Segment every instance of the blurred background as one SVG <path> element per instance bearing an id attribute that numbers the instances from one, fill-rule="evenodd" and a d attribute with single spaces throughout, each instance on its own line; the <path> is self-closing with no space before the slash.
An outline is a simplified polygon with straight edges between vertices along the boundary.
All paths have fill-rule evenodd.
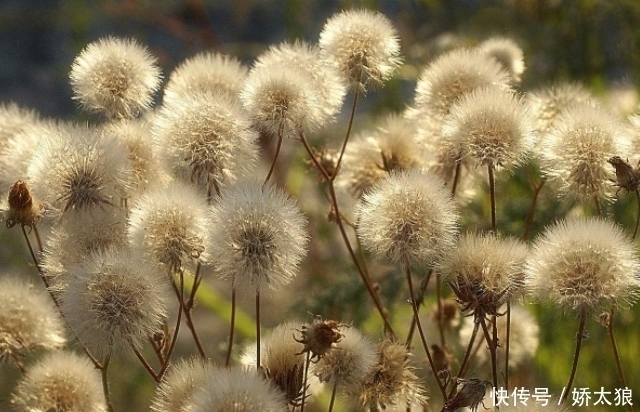
<path id="1" fill-rule="evenodd" d="M 188 57 L 203 50 L 214 50 L 236 56 L 248 65 L 271 44 L 298 38 L 315 43 L 326 18 L 341 10 L 358 6 L 383 11 L 399 31 L 405 63 L 398 76 L 383 88 L 370 93 L 359 107 L 361 116 L 403 109 L 411 100 L 419 71 L 438 54 L 458 45 L 474 45 L 493 35 L 510 36 L 524 49 L 526 69 L 520 89 L 526 91 L 562 80 L 579 81 L 624 114 L 636 110 L 640 80 L 640 0 L 627 0 L 203 0 L 0 0 L 0 103 L 12 102 L 33 109 L 45 117 L 92 121 L 77 109 L 67 78 L 73 58 L 90 42 L 104 36 L 136 37 L 157 56 L 166 80 L 175 66 Z M 334 251 L 333 224 L 323 222 L 313 228 L 321 246 L 311 251 L 304 277 L 291 290 L 299 292 L 272 298 L 266 317 L 266 327 L 293 318 L 308 320 L 307 312 L 337 318 L 372 331 L 381 329 L 358 277 L 338 275 L 353 271 L 338 245 Z M 531 305 L 540 326 L 540 347 L 535 358 L 522 373 L 524 383 L 559 392 L 569 373 L 577 320 L 539 305 Z M 589 324 L 590 337 L 584 345 L 575 386 L 614 391 L 619 385 L 605 329 L 593 321 Z M 116 411 L 147 411 L 154 385 L 132 356 L 124 356 L 111 370 Z M 640 405 L 639 309 L 620 312 L 617 331 L 621 354 L 635 403 Z M 521 226 L 511 228 L 510 222 L 524 220 L 531 195 L 525 174 L 515 174 L 504 190 L 516 206 L 501 213 L 499 225 L 517 236 Z M 33 271 L 18 230 L 0 232 L 0 263 L 5 271 Z M 211 306 L 200 314 L 207 339 L 213 340 L 227 333 L 223 298 L 213 296 Z M 570 208 L 558 202 L 550 191 L 541 193 L 540 211 L 532 234 L 536 234 L 547 222 L 568 212 Z M 384 297 L 391 302 L 403 303 L 402 277 L 388 277 L 389 267 L 378 269 Z M 0 363 L 0 411 L 8 410 L 8 398 L 16 373 L 10 366 Z M 618 221 L 633 225 L 636 204 L 624 198 L 609 211 Z M 470 206 L 466 221 L 486 220 L 487 200 L 482 197 Z M 321 219 L 329 212 L 323 197 L 310 197 L 322 204 L 304 211 Z M 296 166 L 286 180 L 293 189 L 307 169 Z M 396 319 L 410 315 L 407 305 L 396 308 Z M 613 406 L 595 410 L 622 410 Z M 243 302 L 250 315 L 251 302 Z M 343 121 L 337 124 L 342 134 Z"/>

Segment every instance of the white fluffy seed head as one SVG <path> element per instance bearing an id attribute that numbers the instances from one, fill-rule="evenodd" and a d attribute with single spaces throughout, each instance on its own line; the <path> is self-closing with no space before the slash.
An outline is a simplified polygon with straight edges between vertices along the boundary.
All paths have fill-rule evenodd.
<path id="1" fill-rule="evenodd" d="M 64 352 L 60 351 L 49 354 L 28 368 L 27 372 L 18 383 L 11 398 L 11 403 L 21 411 L 106 412 L 107 411 L 102 390 L 102 385 L 99 372 L 88 359 L 70 352 Z"/>
<path id="2" fill-rule="evenodd" d="M 215 193 L 223 185 L 235 182 L 239 177 L 249 174 L 255 166 L 258 156 L 258 152 L 256 135 L 251 129 L 251 122 L 237 101 L 224 94 L 192 93 L 163 106 L 154 120 L 153 132 L 161 159 L 172 174 L 184 181 L 191 182 L 209 193 Z"/>
<path id="3" fill-rule="evenodd" d="M 320 52 L 318 48 L 303 41 L 297 41 L 292 43 L 286 42 L 271 47 L 264 53 L 259 55 L 255 63 L 255 67 L 266 68 L 272 68 L 287 67 L 303 75 L 310 80 L 310 91 L 316 95 L 321 113 L 317 123 L 323 123 L 334 118 L 340 111 L 347 89 L 343 79 L 335 66 L 320 58 Z"/>
<path id="4" fill-rule="evenodd" d="M 148 109 L 153 104 L 153 95 L 160 87 L 161 73 L 156 60 L 146 48 L 133 39 L 121 39 L 113 37 L 106 37 L 91 43 L 85 47 L 75 59 L 70 72 L 71 85 L 74 91 L 74 99 L 78 100 L 83 108 L 90 112 L 98 112 L 109 118 L 131 118 L 137 116 L 140 112 Z"/>
<path id="5" fill-rule="evenodd" d="M 49 350 L 61 348 L 66 342 L 63 323 L 49 296 L 43 290 L 16 277 L 3 274 L 0 278 L 0 319 L 0 360 L 7 360 L 20 357 L 35 349 L 45 349 Z"/>
<path id="6" fill-rule="evenodd" d="M 163 269 L 168 274 L 176 274 L 182 269 L 198 262 L 204 262 L 206 258 L 205 249 L 208 237 L 207 229 L 209 225 L 207 206 L 203 196 L 192 188 L 183 183 L 175 182 L 166 188 L 159 187 L 146 193 L 133 205 L 129 216 L 128 237 L 133 253 L 144 261 Z"/>
<path id="7" fill-rule="evenodd" d="M 36 197 L 46 204 L 54 216 L 70 219 L 80 218 L 85 215 L 100 211 L 110 210 L 116 213 L 121 207 L 121 202 L 129 196 L 130 188 L 134 177 L 127 149 L 116 137 L 91 127 L 75 125 L 60 125 L 50 131 L 33 153 L 32 161 L 27 170 L 30 185 Z"/>
<path id="8" fill-rule="evenodd" d="M 454 151 L 461 153 L 461 157 L 469 156 L 482 165 L 513 167 L 523 162 L 528 155 L 535 142 L 535 137 L 532 118 L 522 99 L 513 93 L 494 87 L 476 89 L 462 97 L 452 108 L 444 123 L 442 131 L 445 138 Z"/>
<path id="9" fill-rule="evenodd" d="M 129 347 L 140 348 L 147 338 L 159 330 L 166 315 L 167 293 L 167 281 L 157 276 L 152 266 L 132 257 L 127 250 L 113 248 L 101 253 L 96 253 L 87 258 L 83 263 L 69 270 L 69 283 L 62 295 L 62 308 L 66 319 L 81 342 L 86 345 L 93 354 L 101 358 L 118 350 L 128 349 Z"/>
<path id="10" fill-rule="evenodd" d="M 624 306 L 633 303 L 640 293 L 640 260 L 633 244 L 624 232 L 613 223 L 600 219 L 577 219 L 559 222 L 546 229 L 544 233 L 537 238 L 526 264 L 525 274 L 527 287 L 539 298 L 549 301 L 563 309 L 579 313 L 583 311 L 596 313 L 600 310 L 609 310 L 611 305 Z"/>
<path id="11" fill-rule="evenodd" d="M 328 382 L 332 385 L 337 385 L 343 390 L 350 390 L 362 384 L 365 380 L 373 371 L 375 367 L 377 359 L 377 353 L 376 346 L 365 336 L 360 331 L 353 327 L 342 326 L 339 331 L 342 335 L 341 340 L 323 357 L 319 360 L 315 366 L 314 372 L 319 379 L 324 382 Z"/>
<path id="12" fill-rule="evenodd" d="M 335 64 L 342 75 L 353 87 L 366 91 L 368 84 L 382 84 L 390 79 L 403 60 L 400 57 L 400 41 L 396 30 L 388 19 L 378 12 L 362 9 L 342 11 L 336 14 L 327 20 L 320 34 L 319 44 L 323 58 Z"/>
<path id="13" fill-rule="evenodd" d="M 40 117 L 35 111 L 21 107 L 14 103 L 2 103 L 0 106 L 0 153 L 4 152 L 6 146 L 13 137 L 17 135 L 40 122 Z"/>
<path id="14" fill-rule="evenodd" d="M 394 263 L 411 265 L 416 264 L 431 265 L 441 258 L 442 254 L 453 246 L 457 232 L 458 215 L 453 201 L 439 178 L 430 173 L 424 173 L 418 170 L 411 170 L 406 172 L 394 173 L 378 182 L 373 189 L 365 194 L 361 202 L 356 208 L 357 224 L 357 233 L 364 247 L 379 257 L 386 259 Z"/>
<path id="15" fill-rule="evenodd" d="M 242 89 L 248 70 L 239 60 L 232 56 L 214 52 L 202 52 L 186 60 L 176 67 L 170 76 L 164 90 L 163 105 L 171 105 L 176 103 L 192 94 L 210 93 L 214 95 L 219 93 L 226 94 L 229 98 L 236 99 Z"/>
<path id="16" fill-rule="evenodd" d="M 218 203 L 213 206 L 209 250 L 214 271 L 218 276 L 231 280 L 234 288 L 261 290 L 266 286 L 275 290 L 288 283 L 296 276 L 300 262 L 305 256 L 308 239 L 306 228 L 307 223 L 294 200 L 288 197 L 283 190 L 270 184 L 263 187 L 261 183 L 256 181 L 246 181 L 224 190 Z"/>
<path id="17" fill-rule="evenodd" d="M 589 200 L 596 198 L 606 201 L 612 199 L 613 187 L 611 182 L 616 181 L 615 170 L 607 161 L 614 156 L 623 156 L 630 150 L 631 133 L 628 127 L 617 116 L 603 108 L 594 106 L 578 105 L 565 110 L 559 116 L 551 132 L 543 142 L 541 156 L 541 169 L 558 186 L 561 194 L 568 197 Z"/>
<path id="18" fill-rule="evenodd" d="M 170 367 L 161 382 L 158 386 L 152 401 L 151 412 L 191 412 L 190 408 L 193 394 L 200 386 L 202 386 L 214 369 L 208 362 L 197 359 L 192 359 L 186 360 L 182 359 Z"/>
<path id="19" fill-rule="evenodd" d="M 496 59 L 509 73 L 512 79 L 516 83 L 520 83 L 522 75 L 525 69 L 524 56 L 523 50 L 520 47 L 514 40 L 506 37 L 492 37 L 482 42 L 478 45 L 478 49 L 482 52 Z"/>
<path id="20" fill-rule="evenodd" d="M 319 96 L 314 90 L 312 80 L 293 68 L 284 66 L 274 67 L 255 67 L 250 71 L 240 97 L 248 114 L 255 124 L 257 128 L 271 136 L 287 138 L 297 138 L 300 133 L 316 129 L 325 117 L 319 101 Z"/>
<path id="21" fill-rule="evenodd" d="M 441 118 L 448 114 L 455 103 L 466 94 L 476 89 L 489 86 L 494 86 L 506 91 L 510 89 L 510 77 L 507 71 L 493 58 L 477 50 L 461 49 L 455 49 L 439 57 L 423 70 L 417 82 L 415 99 L 416 109 L 423 113 L 430 113 Z"/>
<path id="22" fill-rule="evenodd" d="M 245 412 L 285 412 L 289 410 L 283 393 L 276 387 L 256 372 L 255 367 L 249 368 L 234 367 L 229 369 L 217 369 L 211 372 L 207 380 L 194 394 L 190 412 L 226 412 L 230 411 Z"/>

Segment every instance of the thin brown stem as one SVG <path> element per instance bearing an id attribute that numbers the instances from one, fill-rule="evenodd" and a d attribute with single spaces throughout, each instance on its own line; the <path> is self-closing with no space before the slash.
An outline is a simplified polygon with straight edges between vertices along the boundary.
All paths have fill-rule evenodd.
<path id="1" fill-rule="evenodd" d="M 337 382 L 334 382 L 331 395 L 329 407 L 328 412 L 332 412 L 334 407 L 335 400 L 337 391 Z"/>
<path id="2" fill-rule="evenodd" d="M 640 224 L 640 189 L 636 189 L 635 191 L 637 200 L 638 207 L 638 211 L 637 215 L 636 222 L 632 238 L 632 240 L 635 239 L 636 235 L 637 235 Z"/>
<path id="3" fill-rule="evenodd" d="M 419 293 L 417 297 L 418 301 L 417 303 L 419 308 L 421 306 L 424 300 L 424 296 L 426 293 L 427 288 L 434 269 L 429 269 L 427 275 L 420 284 L 420 288 Z M 409 347 L 413 338 L 414 332 L 415 334 L 416 322 L 415 317 L 412 317 L 410 326 L 405 345 Z"/>
<path id="4" fill-rule="evenodd" d="M 586 311 L 582 310 L 580 314 L 578 330 L 576 336 L 576 345 L 574 354 L 573 359 L 572 367 L 569 379 L 563 391 L 560 403 L 564 403 L 567 398 L 568 394 L 571 392 L 573 383 L 575 378 L 580 351 L 582 342 L 585 337 L 584 332 L 586 320 Z"/>
<path id="5" fill-rule="evenodd" d="M 193 303 L 185 302 L 183 300 L 183 311 L 188 329 L 190 330 L 195 344 L 200 356 L 204 359 L 208 359 L 206 353 L 201 342 L 193 321 L 191 312 L 193 307 Z M 171 282 L 174 291 L 179 299 L 180 293 L 174 282 Z M 191 296 L 193 296 L 193 288 L 195 288 L 195 282 L 192 287 L 192 291 Z"/>
<path id="6" fill-rule="evenodd" d="M 594 201 L 597 213 L 598 216 L 602 217 L 603 215 L 601 206 L 600 201 L 597 196 L 594 196 Z"/>
<path id="7" fill-rule="evenodd" d="M 405 273 L 410 295 L 410 299 L 414 317 L 416 321 L 416 324 L 422 344 L 427 356 L 430 366 L 443 397 L 446 401 L 446 394 L 445 389 L 439 377 L 431 354 L 428 346 L 426 340 L 419 316 L 417 305 L 410 268 L 408 264 L 405 264 Z"/>
<path id="8" fill-rule="evenodd" d="M 236 292 L 235 285 L 232 285 L 231 302 L 230 328 L 229 335 L 229 341 L 225 363 L 225 367 L 230 367 L 231 356 L 234 338 L 235 323 L 236 307 Z"/>
<path id="9" fill-rule="evenodd" d="M 159 383 L 161 379 L 159 377 L 155 372 L 151 366 L 138 349 L 131 345 L 131 347 L 136 356 L 139 360 L 140 362 L 147 371 L 149 373 L 156 383 Z"/>
<path id="10" fill-rule="evenodd" d="M 487 163 L 490 194 L 491 221 L 491 227 L 494 234 L 498 233 L 497 232 L 496 213 L 496 202 L 495 185 L 494 166 L 492 162 Z"/>
<path id="11" fill-rule="evenodd" d="M 307 351 L 305 365 L 303 382 L 302 397 L 301 402 L 300 412 L 304 412 L 305 405 L 306 401 L 306 394 L 308 383 L 308 373 L 311 361 L 311 351 Z"/>
<path id="12" fill-rule="evenodd" d="M 263 188 L 267 184 L 271 177 L 275 169 L 275 166 L 280 152 L 283 139 L 282 135 L 282 131 L 278 134 L 278 138 L 276 146 L 276 150 L 271 164 L 268 172 L 262 186 Z"/>
<path id="13" fill-rule="evenodd" d="M 614 317 L 615 313 L 615 306 L 612 305 L 611 309 L 606 320 L 605 326 L 608 332 L 612 346 L 617 369 L 622 388 L 628 388 L 628 386 L 623 370 L 618 349 L 613 328 Z M 633 406 L 627 403 L 627 410 L 633 412 Z"/>
<path id="14" fill-rule="evenodd" d="M 456 194 L 460 178 L 461 168 L 461 161 L 459 158 L 456 160 L 456 164 L 454 172 L 454 177 L 451 188 L 451 194 L 452 198 L 454 198 Z"/>
<path id="15" fill-rule="evenodd" d="M 510 301 L 507 301 L 506 320 L 506 328 L 505 351 L 505 367 L 504 374 L 505 388 L 508 392 L 509 388 L 509 357 L 510 345 L 511 323 L 511 305 Z"/>
<path id="16" fill-rule="evenodd" d="M 110 354 L 105 359 L 103 363 L 101 368 L 99 368 L 101 372 L 102 382 L 103 391 L 108 412 L 113 412 L 114 410 L 110 396 L 109 385 L 107 376 L 107 372 L 110 360 Z"/>
<path id="17" fill-rule="evenodd" d="M 459 369 L 458 374 L 455 376 L 458 378 L 463 378 L 463 375 L 466 371 L 467 364 L 468 364 L 473 347 L 479 328 L 479 322 L 474 321 L 474 325 L 470 340 L 462 362 Z M 454 385 L 449 396 L 451 396 L 455 390 L 455 386 Z"/>
<path id="18" fill-rule="evenodd" d="M 524 231 L 522 236 L 522 240 L 525 241 L 528 239 L 533 222 L 534 221 L 535 213 L 540 192 L 542 188 L 546 181 L 546 178 L 542 178 L 542 179 L 538 185 L 532 184 L 534 190 L 533 197 L 530 209 L 526 218 Z"/>
<path id="19" fill-rule="evenodd" d="M 158 374 L 159 379 L 162 379 L 169 366 L 170 362 L 171 355 L 175 347 L 178 337 L 182 316 L 184 309 L 184 274 L 182 269 L 179 274 L 179 278 L 180 282 L 179 288 L 180 292 L 178 296 L 179 301 L 179 305 L 177 317 L 176 324 L 169 348 L 168 352 L 167 352 L 161 369 Z"/>
<path id="20" fill-rule="evenodd" d="M 483 329 L 485 340 L 489 348 L 492 368 L 493 387 L 498 389 L 497 356 L 497 342 L 494 335 L 493 339 L 490 334 L 485 321 L 484 316 L 480 316 L 480 323 Z M 495 326 L 496 318 L 495 320 L 495 316 L 493 320 Z"/>
<path id="21" fill-rule="evenodd" d="M 260 294 L 259 289 L 256 289 L 255 306 L 256 328 L 256 367 L 258 371 L 260 371 L 261 365 L 261 346 L 260 323 Z"/>
<path id="22" fill-rule="evenodd" d="M 334 181 L 340 169 L 341 164 L 343 157 L 351 132 L 355 115 L 356 108 L 359 96 L 359 90 L 356 88 L 354 92 L 354 97 L 349 120 L 346 133 L 342 145 L 339 157 L 336 164 L 335 171 L 329 180 L 332 182 Z"/>

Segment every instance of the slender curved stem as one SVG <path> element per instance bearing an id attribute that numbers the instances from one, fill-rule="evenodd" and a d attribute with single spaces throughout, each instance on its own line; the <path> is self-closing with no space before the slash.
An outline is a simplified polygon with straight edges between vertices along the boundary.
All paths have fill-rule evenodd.
<path id="1" fill-rule="evenodd" d="M 489 348 L 492 368 L 492 374 L 493 384 L 494 388 L 498 388 L 497 357 L 497 341 L 493 338 L 491 336 L 487 327 L 486 322 L 483 316 L 480 316 L 480 323 L 483 329 L 485 339 Z M 495 325 L 496 321 L 495 316 L 493 320 L 494 324 L 494 332 L 495 330 Z"/>
<path id="2" fill-rule="evenodd" d="M 576 336 L 576 345 L 574 354 L 572 367 L 569 379 L 561 397 L 560 403 L 564 403 L 568 395 L 571 391 L 572 387 L 575 377 L 577 369 L 578 360 L 580 352 L 582 342 L 584 338 L 584 332 L 586 320 L 586 311 L 582 310 L 580 314 L 578 330 Z"/>
<path id="3" fill-rule="evenodd" d="M 637 215 L 636 222 L 632 238 L 632 240 L 636 238 L 640 224 L 640 189 L 635 189 L 637 199 L 638 207 L 638 211 Z"/>
<path id="4" fill-rule="evenodd" d="M 419 316 L 413 284 L 412 277 L 409 265 L 405 263 L 405 273 L 410 295 L 411 304 L 414 316 L 423 347 L 426 353 L 430 366 L 443 397 L 443 399 L 446 399 L 446 394 L 445 389 L 439 377 L 431 354 L 428 346 L 426 340 Z"/>
<path id="5" fill-rule="evenodd" d="M 310 365 L 311 359 L 311 351 L 307 351 L 305 365 L 304 374 L 303 385 L 302 398 L 302 402 L 300 410 L 300 412 L 304 412 L 305 405 L 306 401 L 306 394 L 308 383 L 307 385 L 308 379 L 308 373 Z"/>
<path id="6" fill-rule="evenodd" d="M 182 269 L 179 274 L 180 283 L 179 288 L 180 292 L 178 296 L 179 301 L 179 305 L 176 323 L 170 345 L 161 369 L 158 374 L 159 379 L 162 379 L 169 366 L 170 362 L 171 355 L 175 347 L 177 340 L 181 322 L 182 316 L 184 309 L 184 274 Z"/>
<path id="7" fill-rule="evenodd" d="M 231 358 L 233 344 L 234 338 L 235 322 L 236 306 L 236 292 L 235 285 L 232 285 L 231 302 L 230 328 L 229 337 L 229 341 L 225 363 L 225 367 L 229 367 Z"/>
<path id="8" fill-rule="evenodd" d="M 341 164 L 343 157 L 351 132 L 355 115 L 356 108 L 359 96 L 359 89 L 356 88 L 354 92 L 354 97 L 349 120 L 348 126 L 338 159 L 336 164 L 335 171 L 331 177 L 329 178 L 332 183 L 335 179 L 340 169 Z"/>
<path id="9" fill-rule="evenodd" d="M 147 371 L 152 377 L 156 383 L 159 383 L 161 379 L 160 379 L 159 375 L 155 373 L 155 372 L 151 366 L 141 353 L 140 353 L 138 349 L 131 345 L 131 347 L 136 356 L 139 360 L 140 362 Z"/>
<path id="10" fill-rule="evenodd" d="M 204 359 L 207 359 L 207 356 L 201 343 L 196 329 L 192 319 L 192 315 L 193 303 L 186 302 L 185 303 L 183 299 L 183 311 L 188 329 L 190 330 L 200 356 Z M 174 291 L 180 300 L 180 292 L 176 286 L 174 282 L 171 282 Z M 194 295 L 193 290 L 196 286 L 194 280 L 194 285 L 192 286 L 191 297 Z"/>
<path id="11" fill-rule="evenodd" d="M 492 162 L 489 162 L 487 166 L 488 168 L 488 174 L 490 194 L 491 219 L 491 227 L 494 234 L 498 233 L 497 232 L 496 213 L 496 202 L 495 185 L 494 166 Z"/>
<path id="12" fill-rule="evenodd" d="M 456 164 L 454 172 L 454 177 L 451 188 L 451 194 L 452 198 L 455 197 L 459 183 L 461 170 L 461 161 L 459 158 L 456 160 Z"/>
<path id="13" fill-rule="evenodd" d="M 337 382 L 334 382 L 334 384 L 332 390 L 330 401 L 328 412 L 332 412 L 334 407 L 335 400 L 337 391 Z"/>
<path id="14" fill-rule="evenodd" d="M 267 184 L 271 177 L 275 169 L 275 167 L 281 148 L 283 139 L 282 135 L 282 131 L 279 132 L 277 142 L 276 149 L 273 160 L 270 166 L 269 170 L 265 179 L 262 185 L 263 189 L 266 184 Z"/>
<path id="15" fill-rule="evenodd" d="M 108 412 L 113 412 L 114 410 L 110 396 L 109 385 L 107 375 L 107 370 L 109 365 L 110 359 L 110 355 L 107 355 L 100 369 L 101 373 L 103 391 Z"/>
<path id="16" fill-rule="evenodd" d="M 474 326 L 469 343 L 462 362 L 457 375 L 455 376 L 458 378 L 462 378 L 464 373 L 466 372 L 466 368 L 470 357 L 480 324 L 474 320 Z M 449 396 L 452 396 L 455 391 L 456 387 L 452 386 Z"/>
<path id="17" fill-rule="evenodd" d="M 535 213 L 540 192 L 542 188 L 546 181 L 546 178 L 542 178 L 542 179 L 538 185 L 531 183 L 534 190 L 533 197 L 530 209 L 526 218 L 524 231 L 522 237 L 523 241 L 527 240 L 529 236 L 531 228 L 533 224 Z"/>
<path id="18" fill-rule="evenodd" d="M 614 356 L 619 377 L 621 383 L 623 388 L 628 388 L 628 386 L 623 370 L 621 363 L 617 345 L 613 328 L 614 317 L 615 313 L 615 306 L 612 305 L 607 321 L 605 325 L 608 332 L 614 353 Z M 627 411 L 633 411 L 633 406 L 627 403 Z"/>
<path id="19" fill-rule="evenodd" d="M 417 303 L 419 306 L 423 303 L 426 292 L 430 279 L 434 270 L 430 269 L 427 274 L 425 278 L 421 283 L 419 293 L 417 297 L 418 300 Z M 416 322 L 415 317 L 412 317 L 412 319 L 406 341 L 405 346 L 409 347 L 413 338 L 414 332 L 415 334 Z"/>
<path id="20" fill-rule="evenodd" d="M 511 302 L 507 300 L 506 321 L 506 331 L 505 354 L 505 367 L 504 374 L 505 388 L 508 392 L 509 388 L 509 358 L 510 344 L 511 322 Z"/>
<path id="21" fill-rule="evenodd" d="M 260 371 L 261 365 L 261 349 L 260 344 L 261 346 L 260 323 L 260 294 L 259 289 L 256 289 L 255 306 L 256 328 L 256 367 L 258 371 Z"/>

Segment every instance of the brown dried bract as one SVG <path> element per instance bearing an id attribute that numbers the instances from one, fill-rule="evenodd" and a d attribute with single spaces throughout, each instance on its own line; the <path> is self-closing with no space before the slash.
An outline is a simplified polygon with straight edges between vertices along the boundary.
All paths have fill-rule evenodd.
<path id="1" fill-rule="evenodd" d="M 341 339 L 342 335 L 339 331 L 341 324 L 336 321 L 330 320 L 316 320 L 311 326 L 303 325 L 299 331 L 302 335 L 301 339 L 294 338 L 297 342 L 302 343 L 304 347 L 300 354 L 307 353 L 311 354 L 310 361 L 316 362 L 325 356 Z"/>
<path id="2" fill-rule="evenodd" d="M 457 393 L 445 403 L 442 412 L 452 412 L 463 407 L 469 407 L 472 412 L 476 412 L 480 404 L 482 404 L 485 394 L 487 385 L 488 386 L 492 384 L 488 381 L 475 378 L 466 379 L 458 378 L 454 378 L 455 384 L 456 382 Z"/>
<path id="3" fill-rule="evenodd" d="M 637 191 L 640 186 L 640 164 L 634 169 L 629 163 L 618 156 L 615 156 L 607 160 L 615 169 L 616 178 L 615 183 L 618 188 L 615 195 L 617 195 L 620 189 L 624 189 L 628 192 Z"/>
<path id="4" fill-rule="evenodd" d="M 32 227 L 35 226 L 40 218 L 40 213 L 26 183 L 18 179 L 12 186 L 9 191 L 8 198 L 9 209 L 7 213 L 6 222 L 6 226 L 10 228 L 17 224 L 24 226 Z"/>

